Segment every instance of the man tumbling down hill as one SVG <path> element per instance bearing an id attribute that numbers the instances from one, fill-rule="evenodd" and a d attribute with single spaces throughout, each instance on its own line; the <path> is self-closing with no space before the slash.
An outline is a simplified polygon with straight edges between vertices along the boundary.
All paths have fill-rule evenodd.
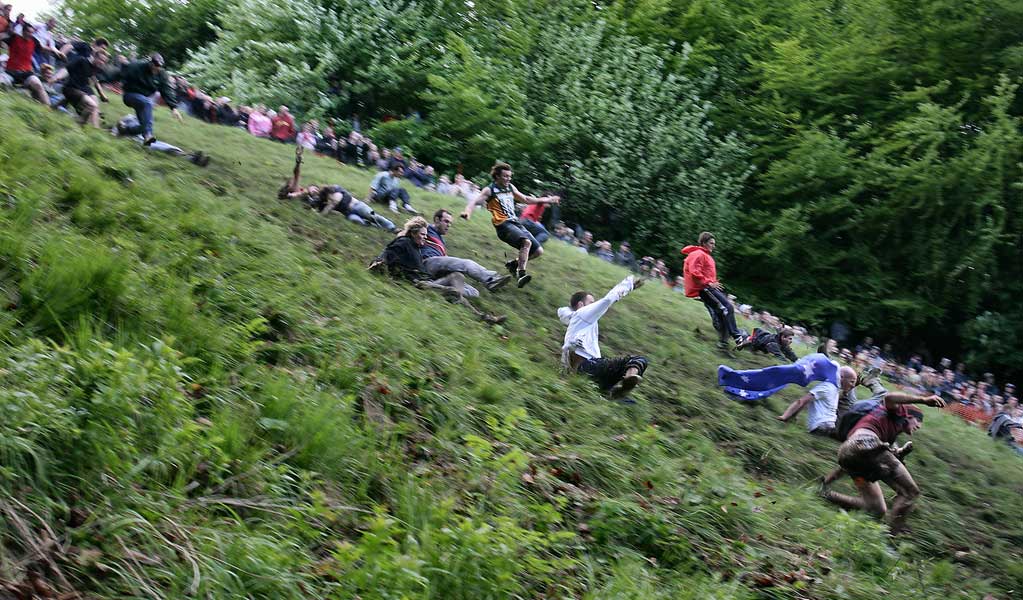
<path id="1" fill-rule="evenodd" d="M 602 358 L 599 346 L 599 320 L 613 304 L 643 284 L 643 279 L 636 280 L 630 275 L 613 288 L 601 300 L 595 300 L 593 295 L 586 291 L 578 291 L 571 296 L 569 306 L 558 308 L 558 318 L 568 327 L 562 349 L 562 365 L 567 371 L 583 373 L 593 379 L 600 389 L 616 399 L 625 397 L 641 381 L 649 360 L 642 356 L 630 355 L 614 358 Z"/>

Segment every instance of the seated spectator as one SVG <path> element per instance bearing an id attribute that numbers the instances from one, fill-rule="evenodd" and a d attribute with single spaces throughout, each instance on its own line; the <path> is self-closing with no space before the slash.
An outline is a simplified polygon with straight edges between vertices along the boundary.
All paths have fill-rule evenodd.
<path id="1" fill-rule="evenodd" d="M 392 277 L 407 279 L 421 289 L 432 289 L 443 293 L 453 301 L 467 308 L 483 321 L 492 324 L 502 323 L 508 319 L 504 316 L 496 316 L 481 311 L 471 304 L 464 294 L 464 275 L 459 272 L 453 272 L 438 278 L 432 277 L 427 271 L 421 255 L 421 250 L 427 243 L 429 226 L 425 219 L 417 216 L 410 219 L 396 238 L 388 244 L 381 255 L 370 265 L 370 269 L 386 268 Z"/>
<path id="2" fill-rule="evenodd" d="M 565 225 L 563 222 L 559 222 L 555 227 L 555 237 L 560 240 L 571 245 L 575 246 L 577 241 L 574 234 L 573 230 Z"/>
<path id="3" fill-rule="evenodd" d="M 623 242 L 620 244 L 618 252 L 615 253 L 614 259 L 614 263 L 632 270 L 636 270 L 636 260 L 635 255 L 631 252 L 631 248 L 628 242 Z"/>
<path id="4" fill-rule="evenodd" d="M 405 177 L 414 185 L 419 188 L 428 189 L 434 185 L 432 174 L 427 172 L 427 168 L 417 161 L 412 160 L 405 173 Z"/>
<path id="5" fill-rule="evenodd" d="M 220 97 L 214 103 L 216 115 L 216 122 L 224 125 L 233 127 L 238 125 L 239 119 L 238 113 L 230 106 L 230 98 L 224 97 Z"/>
<path id="6" fill-rule="evenodd" d="M 596 251 L 594 254 L 597 258 L 613 264 L 614 258 L 612 251 L 610 242 L 606 241 L 598 241 L 596 244 Z"/>
<path id="7" fill-rule="evenodd" d="M 289 143 L 295 140 L 296 133 L 294 120 L 287 106 L 281 104 L 275 116 L 272 117 L 272 122 L 270 138 L 281 143 Z"/>
<path id="8" fill-rule="evenodd" d="M 452 185 L 448 176 L 443 174 L 439 176 L 436 191 L 441 194 L 448 195 L 455 195 L 454 192 L 455 189 Z"/>
<path id="9" fill-rule="evenodd" d="M 685 291 L 684 286 L 684 277 L 681 275 L 675 277 L 674 283 L 672 287 L 672 292 L 683 293 L 683 295 Z M 742 309 L 742 306 L 740 306 L 740 313 Z M 747 304 L 743 306 L 748 306 Z"/>
<path id="10" fill-rule="evenodd" d="M 581 236 L 577 241 L 576 245 L 578 250 L 583 253 L 589 253 L 591 249 L 593 242 L 593 237 L 592 233 L 588 231 L 584 231 Z"/>
<path id="11" fill-rule="evenodd" d="M 269 138 L 272 127 L 272 122 L 270 118 L 266 113 L 266 107 L 263 105 L 258 105 L 250 112 L 247 130 L 253 135 L 258 137 Z"/>
<path id="12" fill-rule="evenodd" d="M 400 186 L 400 176 L 404 169 L 402 163 L 393 160 L 388 166 L 388 170 L 378 172 L 371 182 L 367 202 L 376 202 L 388 205 L 389 209 L 394 213 L 398 212 L 397 203 L 400 199 L 404 211 L 414 214 L 418 214 L 410 203 L 408 192 Z"/>
<path id="13" fill-rule="evenodd" d="M 86 55 L 76 55 L 66 66 L 67 77 L 62 90 L 65 98 L 78 113 L 80 124 L 100 128 L 99 100 L 92 89 L 96 84 L 96 75 L 104 69 L 109 56 L 105 50 L 97 50 Z"/>
<path id="14" fill-rule="evenodd" d="M 328 126 L 324 130 L 322 134 L 317 141 L 315 150 L 319 153 L 334 157 L 338 157 L 338 140 L 332 127 Z"/>
<path id="15" fill-rule="evenodd" d="M 316 144 L 316 138 L 313 124 L 308 122 L 303 125 L 302 131 L 297 134 L 296 140 L 296 144 L 310 151 L 315 150 Z"/>
<path id="16" fill-rule="evenodd" d="M 302 200 L 310 207 L 324 215 L 330 214 L 334 211 L 339 212 L 355 223 L 367 226 L 373 225 L 393 233 L 397 228 L 392 222 L 378 214 L 362 201 L 356 199 L 343 187 L 336 185 L 317 186 L 313 185 L 306 187 L 300 186 L 300 175 L 304 146 L 299 145 L 296 149 L 296 158 L 292 176 L 278 192 L 278 199 L 288 199 L 297 198 Z"/>
<path id="17" fill-rule="evenodd" d="M 11 79 L 14 86 L 22 86 L 30 91 L 35 99 L 46 106 L 50 106 L 50 100 L 41 79 L 34 74 L 32 61 L 36 43 L 34 35 L 35 29 L 31 23 L 24 22 L 19 33 L 10 33 L 7 39 L 9 54 L 6 69 L 6 73 Z"/>
<path id="18" fill-rule="evenodd" d="M 386 148 L 382 148 L 379 152 L 379 156 L 376 162 L 376 167 L 378 171 L 388 171 L 389 169 L 391 154 L 390 150 Z M 402 170 L 403 173 L 403 167 Z"/>

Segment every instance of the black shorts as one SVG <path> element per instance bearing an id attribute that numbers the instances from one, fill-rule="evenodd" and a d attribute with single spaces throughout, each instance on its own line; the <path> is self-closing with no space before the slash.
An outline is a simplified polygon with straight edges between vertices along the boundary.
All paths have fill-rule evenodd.
<path id="1" fill-rule="evenodd" d="M 607 358 L 587 359 L 578 366 L 577 372 L 588 376 L 595 381 L 601 390 L 608 391 L 624 377 L 628 369 L 636 368 L 641 377 L 649 365 L 648 359 L 642 356 L 627 355 L 615 358 Z"/>
<path id="2" fill-rule="evenodd" d="M 532 243 L 531 250 L 531 256 L 540 248 L 540 244 L 536 240 L 532 234 L 528 231 L 519 223 L 515 221 L 506 221 L 496 226 L 497 237 L 502 241 L 516 249 L 520 249 L 524 240 L 528 240 Z"/>
<path id="3" fill-rule="evenodd" d="M 92 94 L 76 88 L 65 87 L 63 91 L 63 95 L 74 108 L 80 109 L 82 105 L 82 101 L 85 97 L 93 95 Z"/>
<path id="4" fill-rule="evenodd" d="M 36 74 L 31 71 L 7 71 L 7 73 L 12 79 L 15 85 L 22 85 L 31 77 Z"/>

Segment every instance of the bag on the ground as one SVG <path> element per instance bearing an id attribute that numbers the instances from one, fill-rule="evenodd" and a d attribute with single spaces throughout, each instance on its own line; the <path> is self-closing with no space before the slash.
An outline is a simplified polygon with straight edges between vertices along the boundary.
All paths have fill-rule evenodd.
<path id="1" fill-rule="evenodd" d="M 861 419 L 880 405 L 882 400 L 867 399 L 859 401 L 853 404 L 848 411 L 841 416 L 836 424 L 836 435 L 840 441 L 845 441 L 853 428 Z"/>

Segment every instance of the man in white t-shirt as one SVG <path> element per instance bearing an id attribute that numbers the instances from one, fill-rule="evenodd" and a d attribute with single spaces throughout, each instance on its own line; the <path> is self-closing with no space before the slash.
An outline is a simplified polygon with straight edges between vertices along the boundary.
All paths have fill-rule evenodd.
<path id="1" fill-rule="evenodd" d="M 805 395 L 791 404 L 777 419 L 787 423 L 806 407 L 807 411 L 807 429 L 811 434 L 829 437 L 834 436 L 838 420 L 857 400 L 855 393 L 856 385 L 863 385 L 871 389 L 874 398 L 883 397 L 887 392 L 878 379 L 877 372 L 865 370 L 862 376 L 857 376 L 855 370 L 845 365 L 839 368 L 839 387 L 829 382 L 823 382 L 815 386 Z"/>

